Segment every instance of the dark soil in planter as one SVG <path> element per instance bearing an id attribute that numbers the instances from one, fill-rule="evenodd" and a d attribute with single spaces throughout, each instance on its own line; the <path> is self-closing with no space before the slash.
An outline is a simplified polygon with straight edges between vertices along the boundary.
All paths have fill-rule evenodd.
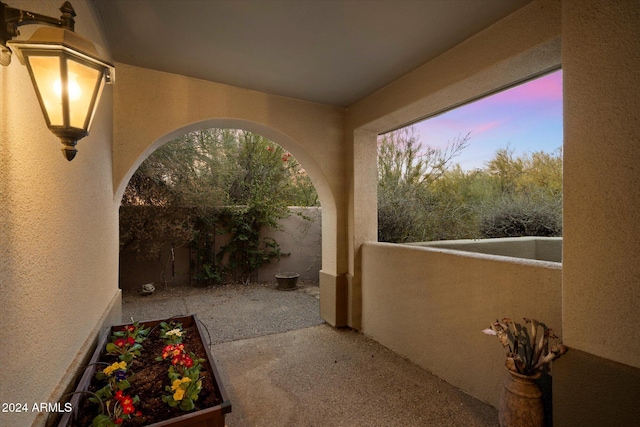
<path id="1" fill-rule="evenodd" d="M 165 345 L 160 338 L 160 328 L 156 327 L 143 343 L 143 349 L 140 356 L 134 359 L 128 364 L 127 377 L 132 386 L 123 392 L 131 396 L 139 395 L 140 401 L 135 406 L 143 415 L 124 421 L 123 426 L 144 426 L 215 406 L 222 403 L 219 390 L 216 389 L 214 375 L 208 363 L 204 361 L 201 373 L 203 377 L 201 390 L 193 411 L 185 412 L 176 407 L 172 408 L 162 401 L 162 395 L 170 395 L 164 388 L 171 383 L 168 376 L 169 360 L 155 361 L 156 357 L 160 356 Z M 194 352 L 197 358 L 207 359 L 206 350 L 199 336 L 197 327 L 194 325 L 182 327 L 187 332 L 183 340 L 186 352 Z M 100 405 L 88 401 L 88 394 L 78 410 L 78 426 L 91 426 L 94 417 L 100 413 Z M 103 354 L 98 361 L 110 364 L 119 361 L 117 357 Z M 104 383 L 93 378 L 89 390 L 93 392 L 103 387 Z M 104 369 L 105 365 L 97 365 L 98 370 Z"/>

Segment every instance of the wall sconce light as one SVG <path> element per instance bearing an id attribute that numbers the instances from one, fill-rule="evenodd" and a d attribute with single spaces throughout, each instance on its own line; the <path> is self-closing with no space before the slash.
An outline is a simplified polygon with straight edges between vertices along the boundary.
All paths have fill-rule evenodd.
<path id="1" fill-rule="evenodd" d="M 23 10 L 12 8 L 0 1 L 0 63 L 6 67 L 11 61 L 11 52 L 15 53 L 22 64 L 27 66 L 39 102 L 48 127 L 61 141 L 63 145 L 62 151 L 66 159 L 71 161 L 77 153 L 76 145 L 78 140 L 87 136 L 104 84 L 113 82 L 114 66 L 99 58 L 94 44 L 74 32 L 75 18 L 76 12 L 67 0 L 61 7 L 62 16 L 58 19 Z M 30 24 L 50 25 L 36 30 L 29 40 L 11 40 L 19 34 L 18 27 Z"/>

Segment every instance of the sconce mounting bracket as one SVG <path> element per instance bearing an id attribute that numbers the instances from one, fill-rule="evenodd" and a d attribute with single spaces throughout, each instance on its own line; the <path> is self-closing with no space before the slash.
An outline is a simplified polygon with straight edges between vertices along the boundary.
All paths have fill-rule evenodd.
<path id="1" fill-rule="evenodd" d="M 74 32 L 76 12 L 69 1 L 65 1 L 59 9 L 62 13 L 61 18 L 55 18 L 33 12 L 10 7 L 6 4 L 0 1 L 0 50 L 6 53 L 9 49 L 6 44 L 10 40 L 19 34 L 19 26 L 34 24 L 48 25 L 66 28 Z M 4 58 L 4 54 L 0 58 Z"/>

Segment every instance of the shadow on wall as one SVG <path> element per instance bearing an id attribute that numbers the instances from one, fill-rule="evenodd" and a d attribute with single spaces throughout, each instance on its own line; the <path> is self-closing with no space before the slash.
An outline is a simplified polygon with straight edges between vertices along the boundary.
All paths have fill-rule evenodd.
<path id="1" fill-rule="evenodd" d="M 321 267 L 321 207 L 290 207 L 291 215 L 281 220 L 279 230 L 265 230 L 264 236 L 274 238 L 280 246 L 281 256 L 280 261 L 274 260 L 258 269 L 256 276 L 252 280 L 263 282 L 275 282 L 275 274 L 282 272 L 295 272 L 299 274 L 302 281 L 318 281 Z M 132 254 L 120 255 L 119 287 L 124 290 L 137 290 L 141 289 L 142 284 L 151 283 L 161 286 L 180 286 L 195 285 L 195 278 L 190 271 L 190 266 L 195 255 L 193 250 L 187 245 L 172 249 L 170 245 L 163 248 L 158 258 L 151 260 L 139 260 Z M 215 244 L 216 253 L 226 242 L 229 236 L 221 235 L 216 237 Z"/>

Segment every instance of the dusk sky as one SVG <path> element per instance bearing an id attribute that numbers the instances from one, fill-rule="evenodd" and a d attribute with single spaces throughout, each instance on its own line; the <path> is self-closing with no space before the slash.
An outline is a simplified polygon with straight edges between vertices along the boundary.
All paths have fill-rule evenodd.
<path id="1" fill-rule="evenodd" d="M 492 158 L 497 149 L 509 146 L 517 156 L 527 152 L 543 151 L 550 153 L 562 146 L 562 71 L 557 71 L 545 76 L 505 91 L 458 108 L 414 125 L 422 145 L 440 148 L 459 136 L 463 136 L 470 132 L 469 146 L 453 161 L 466 170 L 484 167 L 485 162 Z"/>

